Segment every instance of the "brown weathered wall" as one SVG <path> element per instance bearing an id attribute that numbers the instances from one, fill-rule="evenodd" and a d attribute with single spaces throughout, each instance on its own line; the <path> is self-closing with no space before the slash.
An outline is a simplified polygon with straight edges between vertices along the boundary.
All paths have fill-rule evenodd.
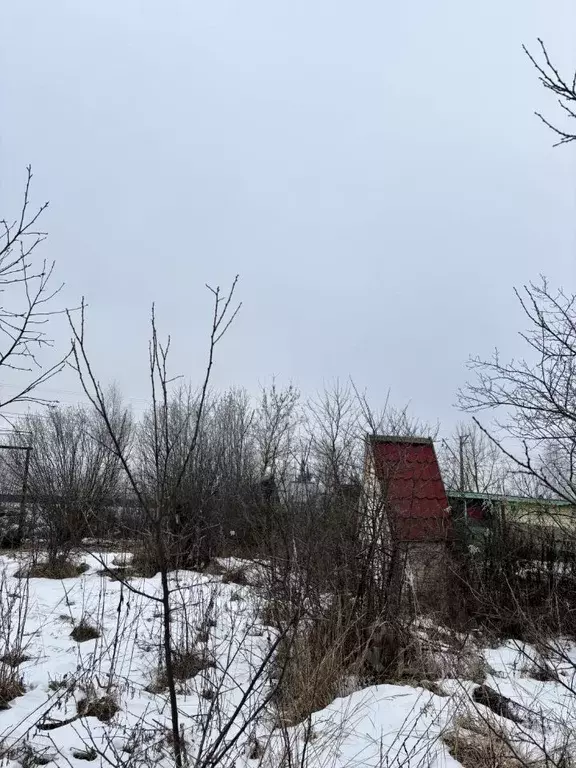
<path id="1" fill-rule="evenodd" d="M 449 599 L 448 590 L 448 576 L 450 568 L 450 555 L 445 542 L 412 542 L 401 545 L 405 548 L 405 560 L 406 566 L 405 579 L 406 587 L 414 592 L 412 597 L 415 601 L 417 607 L 440 608 L 446 605 Z"/>

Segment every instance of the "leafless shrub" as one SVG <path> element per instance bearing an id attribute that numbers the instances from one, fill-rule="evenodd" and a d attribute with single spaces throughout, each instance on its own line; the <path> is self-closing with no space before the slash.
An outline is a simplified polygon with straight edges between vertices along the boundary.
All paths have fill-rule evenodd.
<path id="1" fill-rule="evenodd" d="M 134 553 L 131 563 L 127 572 L 145 578 L 152 578 L 157 574 L 159 569 L 157 557 L 155 553 L 153 541 L 145 534 L 139 546 Z M 120 574 L 117 569 L 116 573 Z"/>
<path id="2" fill-rule="evenodd" d="M 87 536 L 109 535 L 117 526 L 114 506 L 121 494 L 123 481 L 121 464 L 110 449 L 108 436 L 104 432 L 101 424 L 92 412 L 83 406 L 64 407 L 54 406 L 46 413 L 31 413 L 22 418 L 19 427 L 28 434 L 33 448 L 29 458 L 28 487 L 28 499 L 34 509 L 34 520 L 28 521 L 36 537 L 44 539 L 46 550 L 44 556 L 50 564 L 65 562 L 74 548 Z M 131 420 L 123 417 L 122 407 L 117 392 L 112 389 L 106 393 L 107 405 L 123 446 L 127 448 L 131 437 Z M 11 451 L 10 465 L 15 475 L 23 473 L 21 463 L 28 460 L 21 451 Z M 21 439 L 15 433 L 14 440 Z"/>
<path id="3" fill-rule="evenodd" d="M 10 580 L 5 565 L 0 571 L 0 708 L 6 708 L 13 699 L 24 694 L 25 688 L 23 678 L 18 669 L 19 665 L 28 658 L 26 636 L 26 623 L 29 607 L 29 584 L 27 580 L 14 581 Z"/>
<path id="4" fill-rule="evenodd" d="M 158 338 L 154 308 L 151 320 L 152 336 L 150 344 L 149 364 L 152 404 L 145 426 L 150 440 L 142 440 L 141 444 L 148 449 L 147 461 L 135 466 L 122 435 L 127 418 L 126 411 L 117 419 L 93 371 L 86 348 L 84 305 L 78 323 L 69 315 L 73 339 L 73 364 L 106 438 L 106 444 L 113 458 L 122 469 L 128 485 L 141 510 L 143 527 L 149 543 L 153 569 L 160 572 L 161 596 L 140 592 L 147 598 L 156 602 L 161 610 L 163 667 L 168 690 L 175 768 L 182 768 L 185 759 L 178 705 L 174 664 L 178 652 L 173 643 L 173 611 L 171 600 L 173 591 L 169 579 L 169 570 L 181 567 L 201 567 L 208 564 L 213 530 L 211 526 L 206 527 L 198 513 L 197 497 L 189 485 L 190 471 L 201 445 L 202 427 L 209 404 L 209 386 L 216 348 L 233 321 L 239 309 L 233 305 L 236 280 L 226 297 L 219 288 L 209 289 L 213 298 L 213 308 L 208 347 L 208 359 L 199 392 L 182 414 L 171 397 L 173 380 L 168 373 L 169 340 L 164 346 Z M 127 580 L 123 585 L 129 590 L 134 588 Z"/>
<path id="5" fill-rule="evenodd" d="M 296 605 L 279 598 L 273 598 L 265 602 L 260 612 L 260 620 L 262 624 L 269 627 L 273 627 L 277 629 L 282 629 L 288 625 L 292 619 L 297 609 Z"/>
<path id="6" fill-rule="evenodd" d="M 131 576 L 137 575 L 135 569 L 131 566 L 119 566 L 115 567 L 107 567 L 99 570 L 98 572 L 100 576 L 109 578 L 112 581 L 119 581 L 121 582 L 131 578 Z M 139 572 L 143 574 L 143 571 Z"/>
<path id="7" fill-rule="evenodd" d="M 521 640 L 531 642 L 542 636 L 576 636 L 576 540 L 564 540 L 560 550 L 554 532 L 547 528 L 540 529 L 535 526 L 523 527 L 509 520 L 505 512 L 496 508 L 491 511 L 490 525 L 483 540 L 477 547 L 471 546 L 468 530 L 456 519 L 455 524 L 454 556 L 450 568 L 450 586 L 454 606 L 453 617 L 455 622 L 466 628 L 475 627 L 483 632 L 488 643 L 492 638 Z"/>

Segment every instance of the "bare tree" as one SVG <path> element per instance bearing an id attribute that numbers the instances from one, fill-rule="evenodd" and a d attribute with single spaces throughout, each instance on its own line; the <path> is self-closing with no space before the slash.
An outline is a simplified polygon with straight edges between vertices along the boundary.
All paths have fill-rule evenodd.
<path id="1" fill-rule="evenodd" d="M 209 387 L 216 349 L 241 307 L 233 305 L 237 278 L 226 296 L 220 289 L 208 287 L 213 297 L 211 326 L 209 332 L 208 355 L 203 378 L 193 411 L 195 419 L 189 430 L 188 419 L 183 423 L 187 430 L 185 445 L 180 442 L 181 430 L 172 431 L 170 417 L 170 389 L 174 379 L 168 372 L 170 337 L 164 345 L 159 339 L 154 309 L 151 320 L 152 333 L 149 348 L 149 370 L 152 404 L 153 473 L 150 483 L 143 485 L 119 434 L 106 400 L 105 394 L 92 368 L 88 354 L 85 336 L 85 314 L 83 305 L 79 321 L 68 315 L 73 337 L 72 359 L 84 390 L 101 422 L 109 440 L 110 450 L 122 465 L 132 491 L 139 503 L 151 534 L 151 543 L 160 572 L 161 597 L 147 596 L 159 602 L 162 615 L 162 644 L 166 679 L 169 695 L 174 756 L 176 768 L 184 766 L 184 748 L 180 724 L 174 667 L 175 650 L 173 646 L 171 595 L 173 591 L 169 581 L 169 573 L 174 564 L 175 546 L 182 546 L 186 554 L 195 543 L 191 536 L 185 536 L 183 541 L 176 541 L 180 531 L 183 497 L 182 491 L 189 467 L 198 448 L 204 415 L 209 399 Z M 175 452 L 180 453 L 180 460 L 173 464 L 172 457 Z M 128 582 L 124 582 L 129 589 L 134 589 Z"/>
<path id="2" fill-rule="evenodd" d="M 309 401 L 307 410 L 309 414 L 308 425 L 311 457 L 315 473 L 324 488 L 337 489 L 344 484 L 359 480 L 361 471 L 363 455 L 362 412 L 354 392 L 350 386 L 346 386 L 337 381 L 331 389 L 326 389 L 314 400 Z"/>
<path id="3" fill-rule="evenodd" d="M 470 491 L 480 493 L 504 493 L 509 472 L 500 450 L 474 422 L 461 422 L 456 427 L 452 435 L 441 441 L 439 455 L 445 485 L 449 490 Z"/>
<path id="4" fill-rule="evenodd" d="M 28 496 L 36 511 L 34 525 L 47 543 L 48 562 L 52 565 L 67 557 L 72 547 L 77 546 L 83 537 L 113 531 L 115 523 L 113 511 L 122 487 L 123 471 L 117 456 L 110 449 L 109 440 L 95 414 L 82 406 L 65 407 L 53 406 L 46 411 L 25 415 L 18 426 L 27 433 L 31 447 L 28 486 Z M 131 436 L 131 417 L 123 407 L 117 393 L 112 390 L 105 394 L 106 405 L 123 451 L 129 452 Z M 22 464 L 26 459 L 21 451 L 12 451 L 8 460 L 14 476 L 22 477 Z M 21 442 L 21 436 L 16 432 L 12 439 L 15 444 Z"/>
<path id="5" fill-rule="evenodd" d="M 212 393 L 207 397 L 202 411 L 195 452 L 187 464 L 179 491 L 179 499 L 171 529 L 175 540 L 178 556 L 185 558 L 180 565 L 200 567 L 205 566 L 212 555 L 225 545 L 225 540 L 248 545 L 251 535 L 249 517 L 254 523 L 253 506 L 261 473 L 259 462 L 255 412 L 246 391 L 233 389 L 220 395 Z M 167 471 L 174 477 L 178 475 L 186 459 L 187 448 L 199 417 L 199 393 L 183 385 L 170 395 L 166 428 L 170 434 L 170 454 L 166 462 Z M 139 430 L 139 465 L 143 486 L 150 490 L 154 486 L 156 474 L 156 446 L 154 425 L 155 421 L 154 410 L 149 409 Z M 182 542 L 189 538 L 191 550 L 186 552 Z"/>
<path id="6" fill-rule="evenodd" d="M 42 359 L 42 352 L 54 344 L 47 332 L 47 325 L 51 317 L 62 311 L 53 307 L 53 300 L 61 290 L 62 285 L 53 285 L 54 262 L 36 259 L 36 250 L 46 237 L 46 233 L 38 228 L 39 220 L 49 204 L 45 203 L 36 209 L 31 209 L 30 194 L 32 171 L 29 165 L 20 213 L 13 219 L 0 219 L 0 366 L 4 372 L 4 386 L 8 375 L 11 382 L 11 393 L 4 392 L 0 398 L 0 409 L 12 404 L 26 402 L 37 402 L 41 399 L 34 394 L 35 389 L 61 370 L 65 361 L 61 358 L 47 364 Z"/>
<path id="7" fill-rule="evenodd" d="M 383 407 L 378 411 L 374 410 L 370 404 L 366 393 L 360 391 L 352 379 L 351 384 L 357 399 L 362 415 L 362 426 L 365 433 L 373 436 L 380 435 L 420 437 L 425 436 L 436 438 L 439 432 L 439 424 L 432 424 L 422 420 L 411 413 L 409 403 L 402 407 L 393 406 L 390 402 L 390 392 L 388 392 Z"/>
<path id="8" fill-rule="evenodd" d="M 570 79 L 566 79 L 551 60 L 547 48 L 542 40 L 538 39 L 540 50 L 540 61 L 523 45 L 524 50 L 538 73 L 539 79 L 543 86 L 557 97 L 559 105 L 569 120 L 576 120 L 576 70 Z M 544 117 L 540 112 L 535 112 L 541 121 L 555 133 L 558 138 L 556 146 L 568 143 L 576 140 L 576 133 L 574 128 L 561 128 Z"/>
<path id="9" fill-rule="evenodd" d="M 539 284 L 532 283 L 515 292 L 529 325 L 528 330 L 520 333 L 529 356 L 503 363 L 497 350 L 491 359 L 472 358 L 468 366 L 476 373 L 476 380 L 460 392 L 460 404 L 469 412 L 488 410 L 500 414 L 492 431 L 476 422 L 493 443 L 497 444 L 519 475 L 534 478 L 554 495 L 572 503 L 576 503 L 576 296 L 551 288 L 543 277 Z"/>
<path id="10" fill-rule="evenodd" d="M 294 386 L 290 385 L 284 388 L 279 388 L 274 381 L 271 387 L 262 389 L 260 405 L 256 412 L 254 425 L 257 449 L 260 455 L 261 477 L 270 483 L 270 487 L 284 484 L 293 466 L 296 448 L 295 434 L 302 417 L 299 407 L 300 393 Z"/>

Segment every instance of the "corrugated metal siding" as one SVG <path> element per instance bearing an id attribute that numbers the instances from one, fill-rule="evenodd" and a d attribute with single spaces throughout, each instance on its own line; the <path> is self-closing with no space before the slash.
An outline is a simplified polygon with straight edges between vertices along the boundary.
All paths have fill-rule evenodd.
<path id="1" fill-rule="evenodd" d="M 402 541 L 438 541 L 446 538 L 452 528 L 448 508 L 448 502 L 432 441 L 420 441 L 415 442 L 374 439 L 372 445 L 378 479 L 388 508 L 390 523 L 396 537 Z"/>

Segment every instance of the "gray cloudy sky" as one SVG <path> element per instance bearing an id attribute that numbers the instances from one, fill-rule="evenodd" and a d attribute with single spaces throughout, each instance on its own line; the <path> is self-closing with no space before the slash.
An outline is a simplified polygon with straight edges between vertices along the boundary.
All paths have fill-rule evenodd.
<path id="1" fill-rule="evenodd" d="M 576 4 L 571 0 L 415 0 L 403 3 L 368 0 L 4 0 L 1 21 L 1 212 L 17 204 L 26 163 L 34 164 L 36 199 L 52 201 L 44 223 L 51 233 L 43 253 L 56 258 L 70 304 L 84 293 L 89 303 L 89 333 L 94 362 L 102 380 L 115 379 L 135 404 L 147 394 L 146 365 L 149 306 L 155 299 L 162 329 L 173 333 L 173 371 L 197 378 L 203 365 L 209 304 L 204 282 L 225 284 L 239 271 L 243 311 L 220 351 L 214 380 L 220 387 L 234 382 L 253 390 L 274 375 L 311 393 L 332 379 L 352 375 L 378 405 L 390 387 L 395 403 L 410 401 L 417 416 L 449 425 L 459 416 L 453 407 L 469 353 L 488 353 L 496 343 L 506 352 L 516 352 L 519 318 L 511 287 L 543 273 L 573 289 L 576 247 L 575 149 L 551 149 L 552 137 L 531 114 L 534 108 L 554 110 L 554 100 L 542 91 L 520 47 L 542 35 L 561 65 L 576 65 Z M 71 402 L 79 385 L 68 374 L 49 385 Z"/>

